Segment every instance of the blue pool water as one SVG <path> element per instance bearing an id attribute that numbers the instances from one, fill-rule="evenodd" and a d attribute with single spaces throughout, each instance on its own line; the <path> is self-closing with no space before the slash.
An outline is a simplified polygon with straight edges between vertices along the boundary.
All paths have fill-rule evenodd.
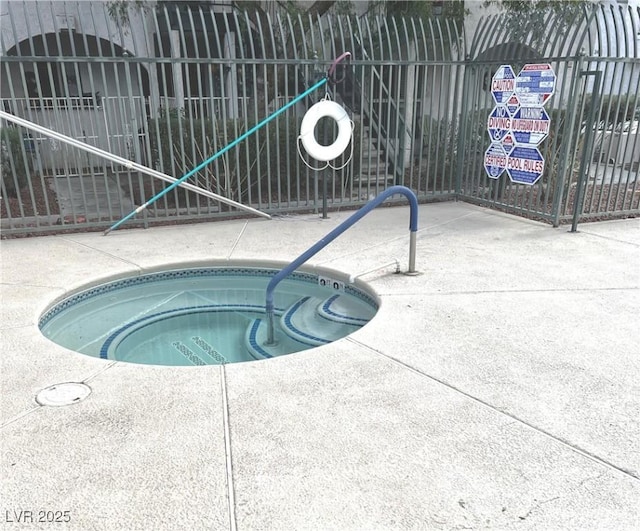
<path id="1" fill-rule="evenodd" d="M 180 366 L 198 366 L 260 360 L 300 351 L 326 344 L 353 333 L 369 321 L 376 313 L 378 306 L 376 298 L 361 286 L 355 286 L 333 274 L 296 272 L 279 284 L 274 293 L 276 319 L 275 342 L 267 345 L 267 325 L 264 308 L 267 283 L 280 269 L 257 267 L 209 267 L 171 270 L 116 280 L 78 292 L 57 303 L 45 312 L 39 322 L 40 331 L 50 340 L 71 350 L 99 358 L 145 364 Z"/>

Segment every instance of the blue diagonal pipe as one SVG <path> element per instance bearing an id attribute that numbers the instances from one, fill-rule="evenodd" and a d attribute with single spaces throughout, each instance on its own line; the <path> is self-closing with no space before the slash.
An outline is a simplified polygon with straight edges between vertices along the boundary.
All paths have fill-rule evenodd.
<path id="1" fill-rule="evenodd" d="M 172 184 L 155 195 L 142 205 L 138 207 L 113 225 L 105 231 L 105 235 L 117 228 L 122 224 L 151 205 L 156 201 L 212 162 L 264 126 L 275 118 L 322 86 L 327 83 L 329 78 L 325 77 L 266 118 L 211 156 L 177 180 Z"/>
<path id="2" fill-rule="evenodd" d="M 401 194 L 406 196 L 410 204 L 410 256 L 408 274 L 416 273 L 415 266 L 415 246 L 418 221 L 418 203 L 417 198 L 413 191 L 403 186 L 392 186 L 381 193 L 357 211 L 279 272 L 272 278 L 267 287 L 265 308 L 268 322 L 268 336 L 266 344 L 270 345 L 274 344 L 274 311 L 273 292 L 278 284 L 300 266 L 362 218 L 392 195 Z"/>

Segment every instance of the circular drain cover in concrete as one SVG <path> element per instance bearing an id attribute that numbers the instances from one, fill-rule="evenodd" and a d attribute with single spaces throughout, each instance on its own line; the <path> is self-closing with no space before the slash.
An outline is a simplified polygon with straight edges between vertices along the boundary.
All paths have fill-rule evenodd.
<path id="1" fill-rule="evenodd" d="M 52 385 L 39 391 L 36 397 L 36 402 L 41 405 L 50 406 L 64 406 L 77 403 L 85 399 L 91 392 L 91 388 L 83 383 L 69 382 Z"/>

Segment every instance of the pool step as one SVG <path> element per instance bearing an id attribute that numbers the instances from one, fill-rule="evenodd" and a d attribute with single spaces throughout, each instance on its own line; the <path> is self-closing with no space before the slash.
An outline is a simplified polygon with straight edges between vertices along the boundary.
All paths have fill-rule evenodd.
<path id="1" fill-rule="evenodd" d="M 258 360 L 287 354 L 295 350 L 314 347 L 324 345 L 350 334 L 366 324 L 375 314 L 375 310 L 365 303 L 337 294 L 325 299 L 307 296 L 300 299 L 290 306 L 279 319 L 279 327 L 276 322 L 274 333 L 274 345 L 266 345 L 268 333 L 267 319 L 254 319 L 247 329 L 245 336 L 245 344 L 251 356 Z"/>
<path id="2" fill-rule="evenodd" d="M 355 325 L 345 321 L 347 315 L 331 311 L 331 303 L 327 304 L 321 299 L 307 296 L 301 299 L 287 309 L 280 319 L 281 327 L 288 336 L 300 341 L 317 346 L 327 344 L 353 332 L 362 326 L 364 322 Z M 325 308 L 321 314 L 320 308 Z"/>
<path id="3" fill-rule="evenodd" d="M 363 326 L 373 318 L 376 312 L 371 306 L 354 298 L 342 296 L 341 294 L 335 294 L 319 304 L 317 310 L 319 315 L 324 318 L 332 321 L 359 326 Z"/>
<path id="4" fill-rule="evenodd" d="M 283 355 L 313 347 L 315 345 L 308 343 L 296 341 L 283 332 L 279 327 L 275 326 L 274 335 L 275 340 L 273 345 L 267 345 L 268 333 L 268 324 L 266 319 L 259 318 L 253 320 L 247 328 L 245 335 L 245 345 L 250 355 L 257 360 L 266 359 Z"/>

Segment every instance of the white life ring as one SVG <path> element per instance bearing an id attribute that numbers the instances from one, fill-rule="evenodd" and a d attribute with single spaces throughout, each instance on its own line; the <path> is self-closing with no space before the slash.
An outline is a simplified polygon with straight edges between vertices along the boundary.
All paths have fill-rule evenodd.
<path id="1" fill-rule="evenodd" d="M 343 153 L 349 144 L 352 131 L 351 122 L 344 108 L 334 101 L 324 100 L 313 105 L 307 112 L 302 120 L 299 138 L 308 154 L 315 159 L 319 161 L 329 161 L 337 158 Z M 324 146 L 318 143 L 315 137 L 315 128 L 319 120 L 324 117 L 329 117 L 336 121 L 338 128 L 338 134 L 336 139 L 332 145 Z"/>

